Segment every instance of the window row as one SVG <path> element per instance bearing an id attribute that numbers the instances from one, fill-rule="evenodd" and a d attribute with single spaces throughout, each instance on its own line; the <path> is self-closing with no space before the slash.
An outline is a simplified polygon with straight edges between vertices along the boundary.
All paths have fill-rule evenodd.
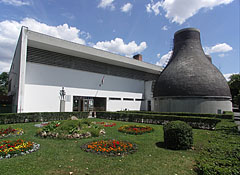
<path id="1" fill-rule="evenodd" d="M 109 97 L 109 100 L 117 100 L 121 101 L 122 99 L 122 98 L 116 97 Z M 123 101 L 134 101 L 134 98 L 124 98 L 123 97 Z M 144 101 L 144 99 L 135 99 L 135 101 Z"/>

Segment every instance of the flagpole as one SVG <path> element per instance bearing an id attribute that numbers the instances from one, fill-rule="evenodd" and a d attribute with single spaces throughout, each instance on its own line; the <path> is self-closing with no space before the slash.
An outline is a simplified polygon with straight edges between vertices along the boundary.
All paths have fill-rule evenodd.
<path id="1" fill-rule="evenodd" d="M 103 84 L 104 82 L 105 75 L 103 75 L 102 79 L 96 91 L 95 98 L 97 96 L 99 89 Z"/>

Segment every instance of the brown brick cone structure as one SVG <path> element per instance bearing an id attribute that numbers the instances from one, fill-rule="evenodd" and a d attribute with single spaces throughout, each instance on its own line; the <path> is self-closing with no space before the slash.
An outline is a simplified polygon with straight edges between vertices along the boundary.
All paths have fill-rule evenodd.
<path id="1" fill-rule="evenodd" d="M 232 111 L 231 95 L 229 87 L 223 75 L 211 62 L 211 57 L 205 54 L 202 48 L 200 37 L 200 30 L 193 28 L 186 28 L 176 32 L 174 36 L 174 46 L 173 53 L 168 64 L 160 75 L 154 89 L 154 110 L 162 112 L 182 112 L 205 113 L 221 113 L 224 111 Z"/>

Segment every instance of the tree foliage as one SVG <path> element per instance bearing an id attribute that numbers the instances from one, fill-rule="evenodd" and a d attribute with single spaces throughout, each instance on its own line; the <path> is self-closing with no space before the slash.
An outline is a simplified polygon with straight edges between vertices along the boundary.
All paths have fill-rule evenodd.
<path id="1" fill-rule="evenodd" d="M 2 72 L 0 75 L 0 95 L 7 95 L 8 91 L 8 76 L 9 76 L 7 72 Z"/>
<path id="2" fill-rule="evenodd" d="M 234 104 L 238 104 L 240 107 L 240 74 L 234 74 L 230 76 L 230 80 L 228 81 L 228 85 L 229 85 L 232 96 L 233 102 Z"/>

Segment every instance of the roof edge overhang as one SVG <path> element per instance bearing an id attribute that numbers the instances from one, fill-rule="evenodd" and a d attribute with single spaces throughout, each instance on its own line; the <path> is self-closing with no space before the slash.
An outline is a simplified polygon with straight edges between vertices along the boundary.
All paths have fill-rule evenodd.
<path id="1" fill-rule="evenodd" d="M 153 98 L 164 99 L 214 99 L 223 100 L 221 99 L 227 100 L 231 100 L 232 98 L 228 96 L 157 96 Z"/>
<path id="2" fill-rule="evenodd" d="M 91 60 L 109 64 L 137 70 L 142 71 L 149 73 L 156 74 L 160 74 L 163 69 L 163 68 L 159 67 L 159 66 L 144 62 L 126 57 L 115 54 L 105 51 L 76 43 L 57 38 L 29 30 L 28 31 L 27 33 L 28 37 L 28 46 L 46 50 L 64 54 Z"/>

